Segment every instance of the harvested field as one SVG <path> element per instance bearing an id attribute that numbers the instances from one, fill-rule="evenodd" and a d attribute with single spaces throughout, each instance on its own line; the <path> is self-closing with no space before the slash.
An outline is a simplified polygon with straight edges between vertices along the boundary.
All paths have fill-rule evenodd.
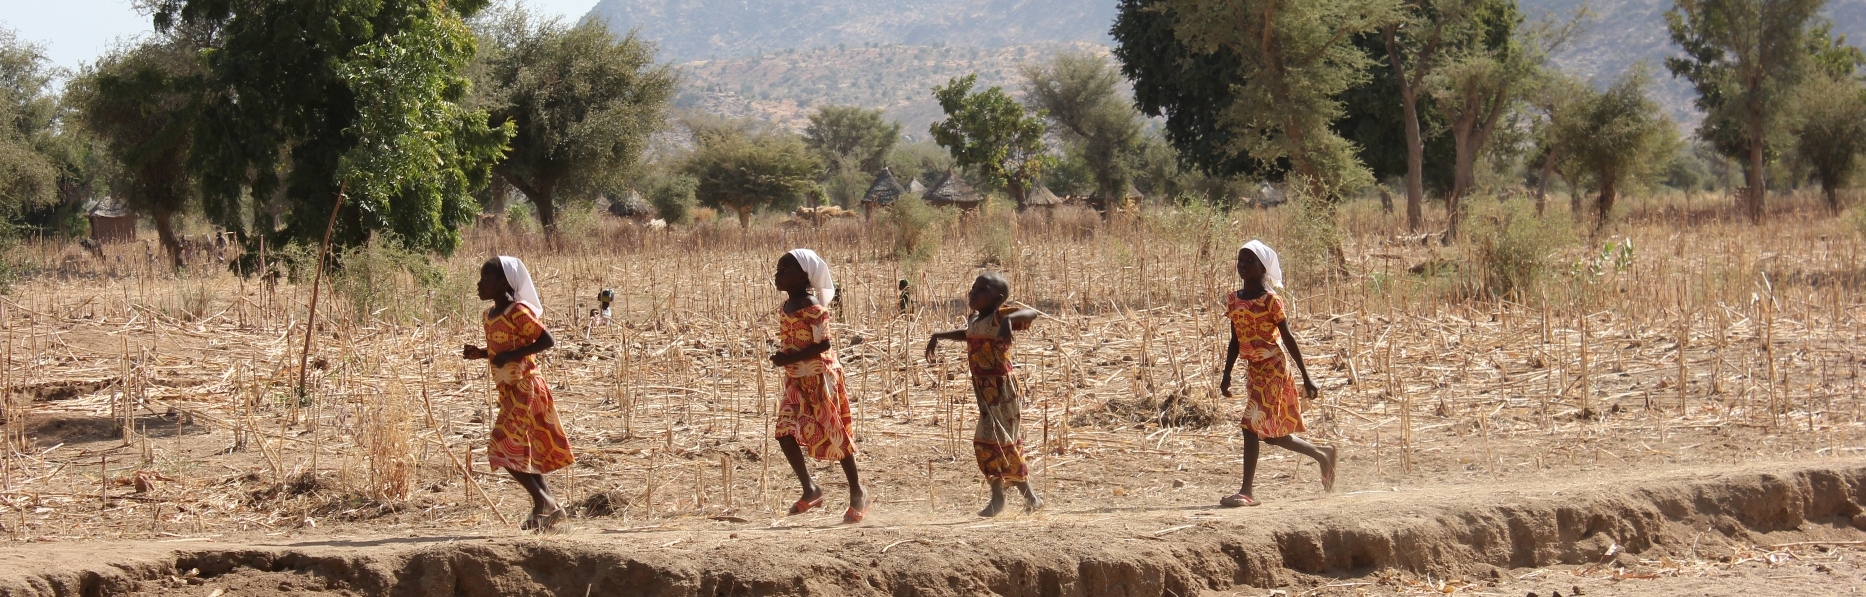
<path id="1" fill-rule="evenodd" d="M 180 272 L 156 271 L 138 245 L 114 245 L 103 263 L 48 244 L 23 248 L 38 270 L 1 299 L 7 455 L 0 475 L 1 577 L 8 593 L 125 594 L 188 587 L 187 591 L 514 594 L 662 585 L 661 594 L 1076 594 L 1526 592 L 1742 592 L 1747 577 L 1859 587 L 1861 468 L 1861 234 L 1804 199 L 1790 199 L 1761 227 L 1701 196 L 1639 205 L 1605 237 L 1545 244 L 1549 270 L 1501 297 L 1485 291 L 1485 264 L 1471 249 L 1404 232 L 1401 218 L 1352 206 L 1340 216 L 1347 270 L 1339 275 L 1286 209 L 1215 214 L 1194 210 L 1148 212 L 1103 223 L 1077 212 L 937 222 L 940 248 L 926 263 L 897 261 L 893 236 L 846 218 L 806 227 L 639 229 L 626 224 L 586 224 L 555 244 L 497 229 L 474 230 L 456 258 L 410 267 L 390 250 L 356 251 L 323 287 L 303 397 L 296 392 L 311 278 L 268 285 L 205 261 Z M 768 434 L 780 380 L 763 368 L 780 295 L 769 287 L 774 259 L 791 246 L 812 246 L 830 260 L 842 289 L 835 345 L 847 369 L 865 478 L 878 502 L 869 524 L 833 527 L 847 490 L 831 465 L 815 469 L 831 498 L 822 516 L 781 518 L 797 488 Z M 479 261 L 497 252 L 525 257 L 536 277 L 559 345 L 543 361 L 580 462 L 548 480 L 579 512 L 566 535 L 531 539 L 515 531 L 524 492 L 483 460 L 493 395 L 482 369 L 458 358 L 461 344 L 482 342 L 471 286 Z M 1238 483 L 1240 403 L 1216 396 L 1225 333 L 1216 298 L 1235 285 L 1231 253 L 1252 236 L 1284 251 L 1293 326 L 1323 397 L 1305 406 L 1310 438 L 1344 450 L 1338 495 L 1322 495 L 1313 465 L 1266 447 L 1253 510 L 1212 509 Z M 1048 313 L 1017 344 L 1033 481 L 1050 505 L 1038 515 L 977 520 L 985 493 L 967 444 L 975 412 L 957 347 L 930 365 L 919 358 L 927 334 L 960 323 L 963 292 L 985 256 L 1001 264 L 1018 299 Z M 599 288 L 616 289 L 613 326 L 589 321 Z M 28 563 L 93 552 L 78 566 L 43 569 Z M 897 279 L 912 282 L 910 312 L 898 310 Z"/>

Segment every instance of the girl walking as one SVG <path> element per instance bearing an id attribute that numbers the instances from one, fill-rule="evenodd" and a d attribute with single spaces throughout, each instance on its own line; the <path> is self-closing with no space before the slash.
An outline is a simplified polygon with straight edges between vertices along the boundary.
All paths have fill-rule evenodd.
<path id="1" fill-rule="evenodd" d="M 539 371 L 534 355 L 552 347 L 555 341 L 542 324 L 543 307 L 525 263 L 514 257 L 500 256 L 483 263 L 477 291 L 480 299 L 493 301 L 493 306 L 483 315 L 488 347 L 465 345 L 462 356 L 467 359 L 487 359 L 498 391 L 498 413 L 491 434 L 487 457 L 492 467 L 506 469 L 529 494 L 535 504 L 531 516 L 521 524 L 521 529 L 550 532 L 568 516 L 546 486 L 543 475 L 574 463 L 568 440 L 555 409 L 551 392 Z"/>
<path id="2" fill-rule="evenodd" d="M 926 345 L 926 359 L 933 361 L 938 340 L 966 341 L 967 357 L 979 410 L 979 416 L 974 438 L 975 454 L 981 471 L 989 482 L 992 497 L 979 516 L 995 517 L 1005 506 L 1004 484 L 1014 485 L 1024 496 L 1026 513 L 1037 511 L 1043 503 L 1028 483 L 1028 468 L 1023 455 L 1020 430 L 1021 408 L 1020 391 L 1010 358 L 1014 330 L 1025 330 L 1041 313 L 1033 309 L 1005 306 L 1010 290 L 1007 281 L 997 273 L 987 273 L 977 277 L 968 295 L 968 306 L 974 312 L 966 328 L 933 334 Z"/>
<path id="3" fill-rule="evenodd" d="M 1242 424 L 1244 438 L 1243 475 L 1240 492 L 1221 499 L 1223 507 L 1258 506 L 1253 496 L 1253 483 L 1259 452 L 1259 440 L 1315 458 L 1321 468 L 1321 480 L 1325 491 L 1332 491 L 1335 479 L 1337 455 L 1335 447 L 1318 447 L 1294 435 L 1304 430 L 1297 391 L 1284 359 L 1284 347 L 1302 375 L 1304 394 L 1312 399 L 1318 392 L 1307 372 L 1294 337 L 1286 322 L 1284 302 L 1269 287 L 1282 287 L 1283 278 L 1276 252 L 1263 243 L 1254 239 L 1239 249 L 1237 256 L 1237 271 L 1244 284 L 1241 289 L 1227 296 L 1227 315 L 1234 333 L 1227 347 L 1226 363 L 1220 387 L 1222 395 L 1229 398 L 1234 365 L 1241 355 L 1247 363 L 1248 402 Z M 1280 335 L 1283 347 L 1276 345 Z"/>
<path id="4" fill-rule="evenodd" d="M 844 515 L 844 523 L 861 523 L 870 506 L 859 478 L 852 439 L 852 419 L 841 367 L 831 347 L 829 303 L 834 300 L 835 288 L 826 262 L 810 249 L 794 249 L 779 259 L 774 277 L 775 287 L 789 295 L 780 312 L 779 352 L 770 357 L 772 365 L 785 369 L 784 396 L 776 416 L 776 439 L 803 488 L 802 496 L 789 511 L 790 515 L 801 514 L 824 504 L 824 492 L 812 479 L 804 457 L 806 450 L 810 458 L 840 462 L 850 488 L 850 505 Z"/>

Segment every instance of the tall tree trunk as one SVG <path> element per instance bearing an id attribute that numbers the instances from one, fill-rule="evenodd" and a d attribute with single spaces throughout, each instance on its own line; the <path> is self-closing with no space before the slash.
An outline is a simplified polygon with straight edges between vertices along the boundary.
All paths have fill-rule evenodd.
<path id="1" fill-rule="evenodd" d="M 1842 206 L 1838 198 L 1836 185 L 1832 182 L 1831 178 L 1823 177 L 1821 181 L 1822 190 L 1829 208 L 1836 215 L 1842 211 Z"/>
<path id="2" fill-rule="evenodd" d="M 1617 195 L 1616 175 L 1603 173 L 1597 207 L 1597 216 L 1596 229 L 1597 233 L 1605 229 L 1611 219 L 1611 215 Z"/>
<path id="3" fill-rule="evenodd" d="M 1383 35 L 1389 58 L 1400 91 L 1407 151 L 1407 173 L 1405 177 L 1405 185 L 1408 228 L 1417 232 L 1423 225 L 1423 142 L 1417 111 L 1417 90 L 1407 77 L 1399 54 L 1400 50 L 1396 35 L 1396 26 L 1383 27 Z"/>
<path id="4" fill-rule="evenodd" d="M 1557 150 L 1550 150 L 1545 157 L 1536 193 L 1535 204 L 1536 213 L 1539 217 L 1545 215 L 1547 191 L 1554 172 L 1554 166 L 1559 154 Z"/>
<path id="5" fill-rule="evenodd" d="M 529 195 L 536 210 L 539 222 L 546 235 L 555 236 L 557 232 L 557 220 L 555 206 L 550 187 L 546 186 L 541 189 L 541 196 Z"/>
<path id="6" fill-rule="evenodd" d="M 158 233 L 159 241 L 167 254 L 173 266 L 178 268 L 184 265 L 181 245 L 175 233 L 172 220 L 173 211 L 159 208 L 154 211 L 155 226 Z"/>
<path id="7" fill-rule="evenodd" d="M 1453 187 L 1446 200 L 1448 219 L 1448 224 L 1443 241 L 1448 244 L 1458 237 L 1463 213 L 1462 202 L 1463 197 L 1474 185 L 1474 167 L 1476 138 L 1474 115 L 1460 117 L 1454 124 L 1454 143 L 1455 151 Z"/>
<path id="8" fill-rule="evenodd" d="M 742 229 L 749 229 L 749 221 L 752 209 L 751 207 L 733 207 Z"/>
<path id="9" fill-rule="evenodd" d="M 1764 167 L 1764 154 L 1763 131 L 1759 119 L 1753 119 L 1749 149 L 1749 154 L 1745 169 L 1745 181 L 1749 186 L 1747 196 L 1747 206 L 1749 215 L 1753 223 L 1761 223 L 1764 217 L 1764 201 L 1766 194 L 1766 185 Z"/>

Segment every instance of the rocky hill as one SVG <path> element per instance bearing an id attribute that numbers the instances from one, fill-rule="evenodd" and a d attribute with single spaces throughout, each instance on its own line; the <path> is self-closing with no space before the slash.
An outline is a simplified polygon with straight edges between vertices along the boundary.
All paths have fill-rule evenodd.
<path id="1" fill-rule="evenodd" d="M 817 104 L 839 104 L 881 108 L 904 123 L 907 134 L 922 134 L 939 113 L 928 92 L 951 77 L 977 71 L 983 84 L 1015 88 L 1017 65 L 1071 49 L 1106 51 L 1116 0 L 757 0 L 602 0 L 588 16 L 605 20 L 617 31 L 632 31 L 661 45 L 663 58 L 681 65 L 686 78 L 679 104 L 730 115 L 758 117 L 801 128 L 803 116 Z M 1560 65 L 1602 84 L 1642 61 L 1653 71 L 1656 97 L 1676 119 L 1687 124 L 1698 119 L 1691 107 L 1692 90 L 1663 70 L 1663 58 L 1673 52 L 1663 19 L 1671 0 L 1521 0 L 1525 15 L 1567 15 L 1586 2 L 1595 14 L 1587 30 L 1556 57 Z M 1826 14 L 1855 46 L 1866 42 L 1866 0 L 1830 0 Z"/>

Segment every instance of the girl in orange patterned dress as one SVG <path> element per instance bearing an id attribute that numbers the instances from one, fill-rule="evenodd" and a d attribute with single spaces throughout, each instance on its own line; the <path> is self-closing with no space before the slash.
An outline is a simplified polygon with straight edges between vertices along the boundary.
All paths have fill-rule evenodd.
<path id="1" fill-rule="evenodd" d="M 979 410 L 974 440 L 975 454 L 980 468 L 990 484 L 991 499 L 979 516 L 995 517 L 1005 506 L 1004 484 L 1014 485 L 1024 496 L 1026 513 L 1038 510 L 1043 503 L 1028 483 L 1028 469 L 1021 446 L 1021 394 L 1010 358 L 1014 330 L 1025 330 L 1041 313 L 1033 309 L 1004 306 L 1010 292 L 1007 280 L 995 273 L 987 273 L 977 277 L 968 295 L 968 307 L 975 311 L 966 328 L 932 334 L 926 348 L 926 359 L 933 361 L 938 340 L 966 341 L 969 366 Z"/>
<path id="2" fill-rule="evenodd" d="M 1258 504 L 1253 495 L 1253 481 L 1259 453 L 1259 440 L 1312 457 L 1320 464 L 1324 491 L 1332 491 L 1335 479 L 1337 452 L 1332 446 L 1320 448 L 1294 435 L 1304 430 L 1297 390 L 1284 359 L 1284 350 L 1276 344 L 1279 336 L 1303 378 L 1303 393 L 1312 399 L 1318 391 L 1310 379 L 1295 340 L 1287 324 L 1283 301 L 1269 287 L 1282 287 L 1282 274 L 1276 253 L 1261 241 L 1253 240 L 1238 250 L 1237 271 L 1243 282 L 1243 288 L 1227 296 L 1227 314 L 1233 334 L 1227 348 L 1226 364 L 1220 388 L 1222 394 L 1229 398 L 1234 365 L 1241 355 L 1247 363 L 1248 405 L 1242 424 L 1244 438 L 1243 477 L 1240 491 L 1220 501 L 1226 507 L 1253 506 Z"/>
<path id="3" fill-rule="evenodd" d="M 827 306 L 835 294 L 827 263 L 810 249 L 796 249 L 780 257 L 774 277 L 775 286 L 789 295 L 780 312 L 780 350 L 770 357 L 773 365 L 785 369 L 784 394 L 776 419 L 776 439 L 803 487 L 803 495 L 788 512 L 797 516 L 823 504 L 825 492 L 813 481 L 804 458 L 806 451 L 812 459 L 839 461 L 850 486 L 850 505 L 844 515 L 844 523 L 862 522 L 870 505 L 858 476 L 852 437 L 852 418 L 842 370 L 831 347 L 829 331 L 830 312 Z"/>
<path id="4" fill-rule="evenodd" d="M 489 359 L 490 371 L 497 386 L 499 412 L 492 429 L 488 452 L 489 465 L 507 470 L 530 495 L 535 505 L 532 514 L 520 527 L 526 530 L 550 531 L 568 516 L 545 485 L 544 475 L 574 463 L 567 436 L 559 420 L 550 389 L 540 375 L 534 355 L 552 347 L 555 341 L 542 324 L 542 306 L 525 264 L 514 257 L 500 256 L 483 263 L 478 288 L 479 299 L 495 301 L 483 317 L 488 347 L 465 346 L 462 354 L 465 359 Z"/>

